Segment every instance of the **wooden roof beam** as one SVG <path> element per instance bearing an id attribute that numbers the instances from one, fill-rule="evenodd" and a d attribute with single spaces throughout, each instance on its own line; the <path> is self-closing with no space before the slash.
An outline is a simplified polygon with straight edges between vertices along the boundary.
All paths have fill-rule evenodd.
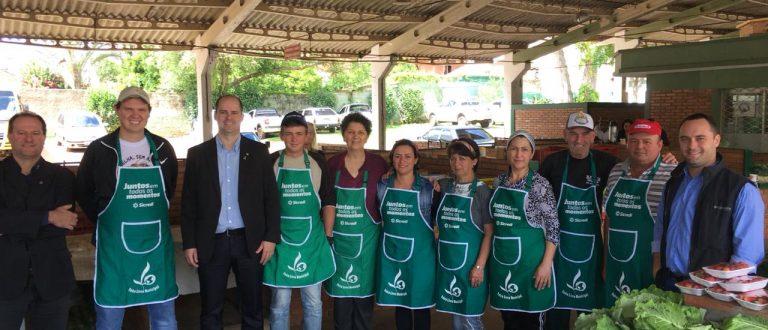
<path id="1" fill-rule="evenodd" d="M 155 7 L 159 6 L 180 7 L 198 7 L 221 8 L 225 8 L 229 6 L 231 2 L 230 0 L 199 0 L 195 3 L 181 2 L 178 0 L 125 0 L 80 0 L 78 1 L 111 5 L 134 5 L 151 6 Z"/>
<path id="2" fill-rule="evenodd" d="M 651 23 L 646 24 L 640 27 L 629 29 L 626 34 L 629 37 L 638 38 L 652 32 L 660 31 L 683 24 L 687 22 L 695 19 L 700 16 L 708 14 L 745 2 L 747 0 L 714 0 L 704 4 L 690 8 L 681 12 L 666 17 Z"/>
<path id="3" fill-rule="evenodd" d="M 482 8 L 492 2 L 492 0 L 462 0 L 452 5 L 447 9 L 412 28 L 390 41 L 372 49 L 372 55 L 387 56 L 406 50 L 427 39 L 451 25 L 474 13 Z"/>
<path id="4" fill-rule="evenodd" d="M 614 13 L 610 18 L 605 18 L 595 22 L 556 37 L 532 48 L 522 50 L 513 55 L 513 62 L 527 62 L 556 51 L 568 45 L 589 39 L 614 28 L 669 4 L 675 0 L 649 0 L 637 5 L 628 5 L 618 9 Z"/>
<path id="5" fill-rule="evenodd" d="M 251 15 L 255 7 L 261 3 L 261 0 L 234 0 L 219 16 L 213 24 L 203 33 L 198 36 L 195 41 L 195 45 L 199 47 L 206 47 L 218 45 L 225 41 L 228 37 L 247 17 Z"/>

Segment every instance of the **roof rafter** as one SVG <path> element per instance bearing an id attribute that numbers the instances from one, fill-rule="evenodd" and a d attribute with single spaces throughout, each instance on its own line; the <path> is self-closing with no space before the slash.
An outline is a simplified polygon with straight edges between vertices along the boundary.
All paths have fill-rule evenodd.
<path id="1" fill-rule="evenodd" d="M 304 30 L 280 28 L 270 28 L 256 25 L 254 26 L 240 26 L 232 32 L 237 33 L 266 36 L 287 40 L 331 41 L 336 42 L 352 41 L 355 42 L 364 41 L 385 42 L 391 40 L 393 36 L 357 34 L 351 33 L 340 33 L 315 30 Z"/>
<path id="2" fill-rule="evenodd" d="M 230 0 L 197 0 L 197 3 L 182 2 L 178 0 L 78 0 L 84 2 L 114 5 L 129 5 L 152 6 L 194 7 L 227 8 L 231 2 Z"/>
<path id="3" fill-rule="evenodd" d="M 177 21 L 157 19 L 149 19 L 138 17 L 92 14 L 94 13 L 69 13 L 65 12 L 37 10 L 22 12 L 3 10 L 0 14 L 4 19 L 61 26 L 73 27 L 78 27 L 101 30 L 114 29 L 119 30 L 129 28 L 133 30 L 149 30 L 202 31 L 206 30 L 209 24 L 200 22 L 193 22 Z"/>
<path id="4" fill-rule="evenodd" d="M 522 50 L 513 55 L 513 62 L 527 62 L 542 56 L 556 51 L 568 45 L 594 37 L 611 29 L 620 25 L 647 14 L 674 1 L 675 0 L 649 0 L 637 5 L 628 5 L 615 10 L 610 18 L 605 18 L 595 22 L 561 35 L 532 48 Z"/>
<path id="5" fill-rule="evenodd" d="M 651 23 L 646 24 L 640 27 L 632 28 L 627 31 L 626 35 L 632 37 L 640 37 L 648 33 L 662 30 L 682 24 L 695 19 L 700 16 L 718 11 L 746 1 L 747 0 L 713 0 L 704 4 L 690 8 L 681 12 L 666 17 Z"/>
<path id="6" fill-rule="evenodd" d="M 374 47 L 376 54 L 372 55 L 386 56 L 394 54 L 400 51 L 408 49 L 416 44 L 429 38 L 440 31 L 481 9 L 493 0 L 462 0 L 450 6 L 450 7 L 425 21 L 410 29 L 404 33 L 379 47 Z"/>
<path id="7" fill-rule="evenodd" d="M 469 31 L 473 31 L 486 33 L 504 35 L 520 35 L 543 36 L 550 36 L 554 34 L 563 33 L 568 30 L 565 28 L 529 27 L 530 26 L 511 25 L 484 23 L 475 22 L 464 20 L 465 21 L 458 22 L 450 26 L 451 29 L 459 29 Z"/>
<path id="8" fill-rule="evenodd" d="M 394 14 L 382 14 L 367 12 L 341 11 L 337 10 L 294 6 L 280 5 L 261 3 L 254 10 L 268 13 L 295 16 L 331 22 L 360 23 L 420 23 L 426 20 L 424 17 Z"/>
<path id="9" fill-rule="evenodd" d="M 203 47 L 215 46 L 223 42 L 253 11 L 255 7 L 261 3 L 261 0 L 236 0 L 231 2 L 230 6 L 223 11 L 216 20 L 206 31 L 196 38 L 195 42 L 196 46 Z"/>

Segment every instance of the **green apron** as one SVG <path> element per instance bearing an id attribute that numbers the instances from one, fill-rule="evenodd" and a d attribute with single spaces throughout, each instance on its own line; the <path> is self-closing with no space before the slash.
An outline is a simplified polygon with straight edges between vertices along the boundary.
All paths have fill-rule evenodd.
<path id="1" fill-rule="evenodd" d="M 646 179 L 633 178 L 624 171 L 609 194 L 606 204 L 606 215 L 610 218 L 607 238 L 608 254 L 606 262 L 605 302 L 607 306 L 612 306 L 617 298 L 623 293 L 627 293 L 634 289 L 643 289 L 653 283 L 652 267 L 653 267 L 651 244 L 653 237 L 654 218 L 647 203 L 647 194 L 651 183 L 658 169 L 661 160 L 659 156 Z"/>
<path id="2" fill-rule="evenodd" d="M 164 302 L 174 299 L 179 295 L 175 279 L 174 250 L 168 215 L 169 204 L 166 196 L 164 183 L 156 148 L 151 137 L 146 134 L 152 156 L 153 166 L 147 167 L 123 167 L 119 138 L 116 151 L 118 157 L 117 180 L 115 191 L 108 205 L 98 216 L 96 232 L 96 256 L 94 282 L 94 300 L 100 307 L 119 308 Z"/>
<path id="3" fill-rule="evenodd" d="M 567 156 L 564 168 L 558 206 L 558 216 L 560 224 L 560 243 L 554 261 L 555 270 L 557 275 L 557 284 L 558 292 L 556 308 L 589 311 L 602 306 L 601 301 L 602 279 L 600 270 L 602 266 L 602 240 L 600 235 L 601 223 L 599 208 L 596 192 L 596 184 L 584 189 L 567 184 L 567 179 L 570 156 Z M 590 152 L 589 156 L 592 181 L 596 183 L 597 177 L 595 164 Z"/>
<path id="4" fill-rule="evenodd" d="M 439 234 L 437 245 L 439 268 L 437 275 L 436 293 L 437 297 L 436 310 L 463 316 L 475 317 L 483 314 L 487 298 L 487 280 L 483 281 L 477 288 L 473 288 L 470 283 L 470 274 L 477 256 L 478 256 L 483 238 L 483 229 L 477 227 L 472 218 L 471 207 L 476 188 L 478 182 L 476 177 L 471 184 L 468 196 L 453 194 L 455 182 L 451 181 L 438 209 L 436 218 Z"/>
<path id="5" fill-rule="evenodd" d="M 304 155 L 305 169 L 294 169 L 284 168 L 284 151 L 279 154 L 277 182 L 280 199 L 281 229 L 281 243 L 276 245 L 274 254 L 264 267 L 264 284 L 273 287 L 289 288 L 310 286 L 321 282 L 332 276 L 336 269 L 331 249 L 325 236 L 323 223 L 320 216 L 321 205 L 320 200 L 314 190 L 311 175 L 309 158 L 305 150 Z"/>
<path id="6" fill-rule="evenodd" d="M 362 188 L 345 188 L 338 185 L 340 174 L 338 170 L 336 177 L 336 195 L 337 201 L 334 228 L 334 241 L 333 248 L 336 265 L 339 270 L 324 284 L 327 294 L 333 297 L 355 297 L 360 298 L 374 295 L 375 258 L 380 231 L 380 227 L 369 214 L 366 205 L 366 188 L 368 180 L 368 172 L 364 170 Z"/>
<path id="7" fill-rule="evenodd" d="M 541 290 L 536 290 L 534 275 L 544 256 L 546 243 L 543 229 L 534 227 L 529 224 L 525 210 L 525 204 L 528 192 L 531 188 L 534 172 L 530 170 L 527 176 L 524 190 L 514 189 L 500 186 L 496 188 L 489 204 L 491 216 L 495 223 L 492 247 L 492 256 L 489 263 L 490 306 L 498 310 L 532 312 L 543 312 L 555 306 L 556 291 L 554 270 L 552 273 L 552 285 Z"/>
<path id="8" fill-rule="evenodd" d="M 397 306 L 415 309 L 428 308 L 435 305 L 434 286 L 436 267 L 436 260 L 434 234 L 433 229 L 427 220 L 423 218 L 419 206 L 421 183 L 421 178 L 417 175 L 411 190 L 392 188 L 394 184 L 394 175 L 389 178 L 386 191 L 381 202 L 380 210 L 383 224 L 383 232 L 380 252 L 377 257 L 378 270 L 376 300 L 377 304 L 387 306 Z"/>

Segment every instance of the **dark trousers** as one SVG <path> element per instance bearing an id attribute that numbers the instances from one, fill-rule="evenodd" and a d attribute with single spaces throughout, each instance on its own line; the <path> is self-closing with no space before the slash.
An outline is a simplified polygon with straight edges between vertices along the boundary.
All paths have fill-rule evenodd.
<path id="1" fill-rule="evenodd" d="M 544 322 L 543 318 L 545 313 L 533 313 L 513 311 L 501 311 L 502 319 L 504 323 L 504 330 L 530 330 L 543 329 Z"/>
<path id="2" fill-rule="evenodd" d="M 201 329 L 223 329 L 222 321 L 226 287 L 230 269 L 234 272 L 240 300 L 241 321 L 242 329 L 263 329 L 263 309 L 261 287 L 262 289 L 263 267 L 259 262 L 260 255 L 251 258 L 248 253 L 246 241 L 244 236 L 216 236 L 212 258 L 207 262 L 199 264 L 198 272 L 202 305 L 201 312 Z"/>
<path id="3" fill-rule="evenodd" d="M 395 314 L 396 328 L 399 330 L 409 330 L 413 329 L 417 330 L 426 329 L 430 329 L 431 319 L 430 308 L 416 309 L 412 309 L 401 307 L 396 307 Z"/>
<path id="4" fill-rule="evenodd" d="M 680 292 L 680 291 L 675 284 L 679 282 L 689 278 L 688 276 L 681 274 L 677 274 L 673 273 L 670 269 L 666 267 L 662 267 L 655 275 L 654 284 L 659 288 L 663 290 L 675 292 Z"/>
<path id="5" fill-rule="evenodd" d="M 555 330 L 568 329 L 570 324 L 571 310 L 569 309 L 550 309 L 546 314 L 545 329 L 550 330 Z"/>
<path id="6" fill-rule="evenodd" d="M 20 297 L 10 300 L 0 300 L 0 329 L 19 329 L 23 320 L 26 318 L 26 329 L 35 330 L 63 330 L 67 328 L 68 315 L 71 304 L 70 296 L 68 295 L 50 300 L 46 300 L 41 298 L 34 285 L 34 281 L 30 278 L 29 285 Z"/>
<path id="7" fill-rule="evenodd" d="M 366 329 L 372 329 L 373 325 L 373 318 L 374 296 L 361 298 L 334 298 L 334 322 L 336 330 Z"/>

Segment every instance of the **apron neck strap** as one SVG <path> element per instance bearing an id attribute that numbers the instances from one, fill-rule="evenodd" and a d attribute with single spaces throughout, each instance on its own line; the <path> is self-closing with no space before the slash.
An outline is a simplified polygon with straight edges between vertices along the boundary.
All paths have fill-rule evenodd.
<path id="1" fill-rule="evenodd" d="M 365 170 L 363 172 L 363 180 L 362 187 L 366 187 L 367 186 L 368 178 L 368 172 L 369 171 Z M 341 170 L 337 170 L 336 174 L 335 181 L 334 185 L 338 185 L 340 180 Z"/>
<path id="2" fill-rule="evenodd" d="M 471 197 L 474 196 L 478 182 L 478 181 L 476 174 L 473 178 L 472 182 L 470 184 L 469 191 L 469 195 L 467 195 Z M 455 191 L 456 181 L 455 179 L 449 183 L 448 192 L 448 193 L 452 193 Z"/>
<path id="3" fill-rule="evenodd" d="M 649 180 L 653 180 L 657 171 L 660 166 L 661 160 L 661 155 L 658 155 L 657 158 L 654 163 L 650 169 L 650 171 L 646 179 Z M 626 167 L 623 171 L 622 176 L 626 176 L 627 174 L 627 169 Z"/>
<path id="4" fill-rule="evenodd" d="M 306 150 L 303 151 L 303 155 L 305 166 L 305 168 L 308 169 L 310 168 L 310 162 L 308 154 Z M 285 150 L 284 150 L 280 152 L 280 156 L 278 162 L 278 167 L 284 167 L 284 164 Z"/>
<path id="5" fill-rule="evenodd" d="M 525 186 L 524 187 L 525 191 L 529 192 L 532 188 L 532 183 L 534 175 L 534 171 L 533 171 L 529 169 L 528 174 L 526 178 Z"/>
<path id="6" fill-rule="evenodd" d="M 414 181 L 412 185 L 411 189 L 416 191 L 420 191 L 421 188 L 420 177 L 418 173 L 414 173 Z M 392 187 L 394 187 L 394 183 L 397 175 L 395 172 L 394 174 L 390 176 L 387 180 L 387 186 Z"/>
<path id="7" fill-rule="evenodd" d="M 592 153 L 590 150 L 588 157 L 590 164 L 590 170 L 592 181 L 592 185 L 596 185 L 597 180 L 596 167 L 593 157 Z M 568 171 L 570 160 L 572 157 L 569 152 L 566 156 L 566 161 L 562 177 L 562 183 L 567 183 L 567 179 Z"/>
<path id="8" fill-rule="evenodd" d="M 152 139 L 149 134 L 145 129 L 144 136 L 147 141 L 149 145 L 149 150 L 152 158 L 152 162 L 154 166 L 159 166 L 160 164 L 156 146 L 153 139 Z M 121 144 L 119 135 L 118 133 L 116 140 L 116 149 L 118 157 L 118 166 L 123 166 L 123 161 L 121 149 Z"/>

